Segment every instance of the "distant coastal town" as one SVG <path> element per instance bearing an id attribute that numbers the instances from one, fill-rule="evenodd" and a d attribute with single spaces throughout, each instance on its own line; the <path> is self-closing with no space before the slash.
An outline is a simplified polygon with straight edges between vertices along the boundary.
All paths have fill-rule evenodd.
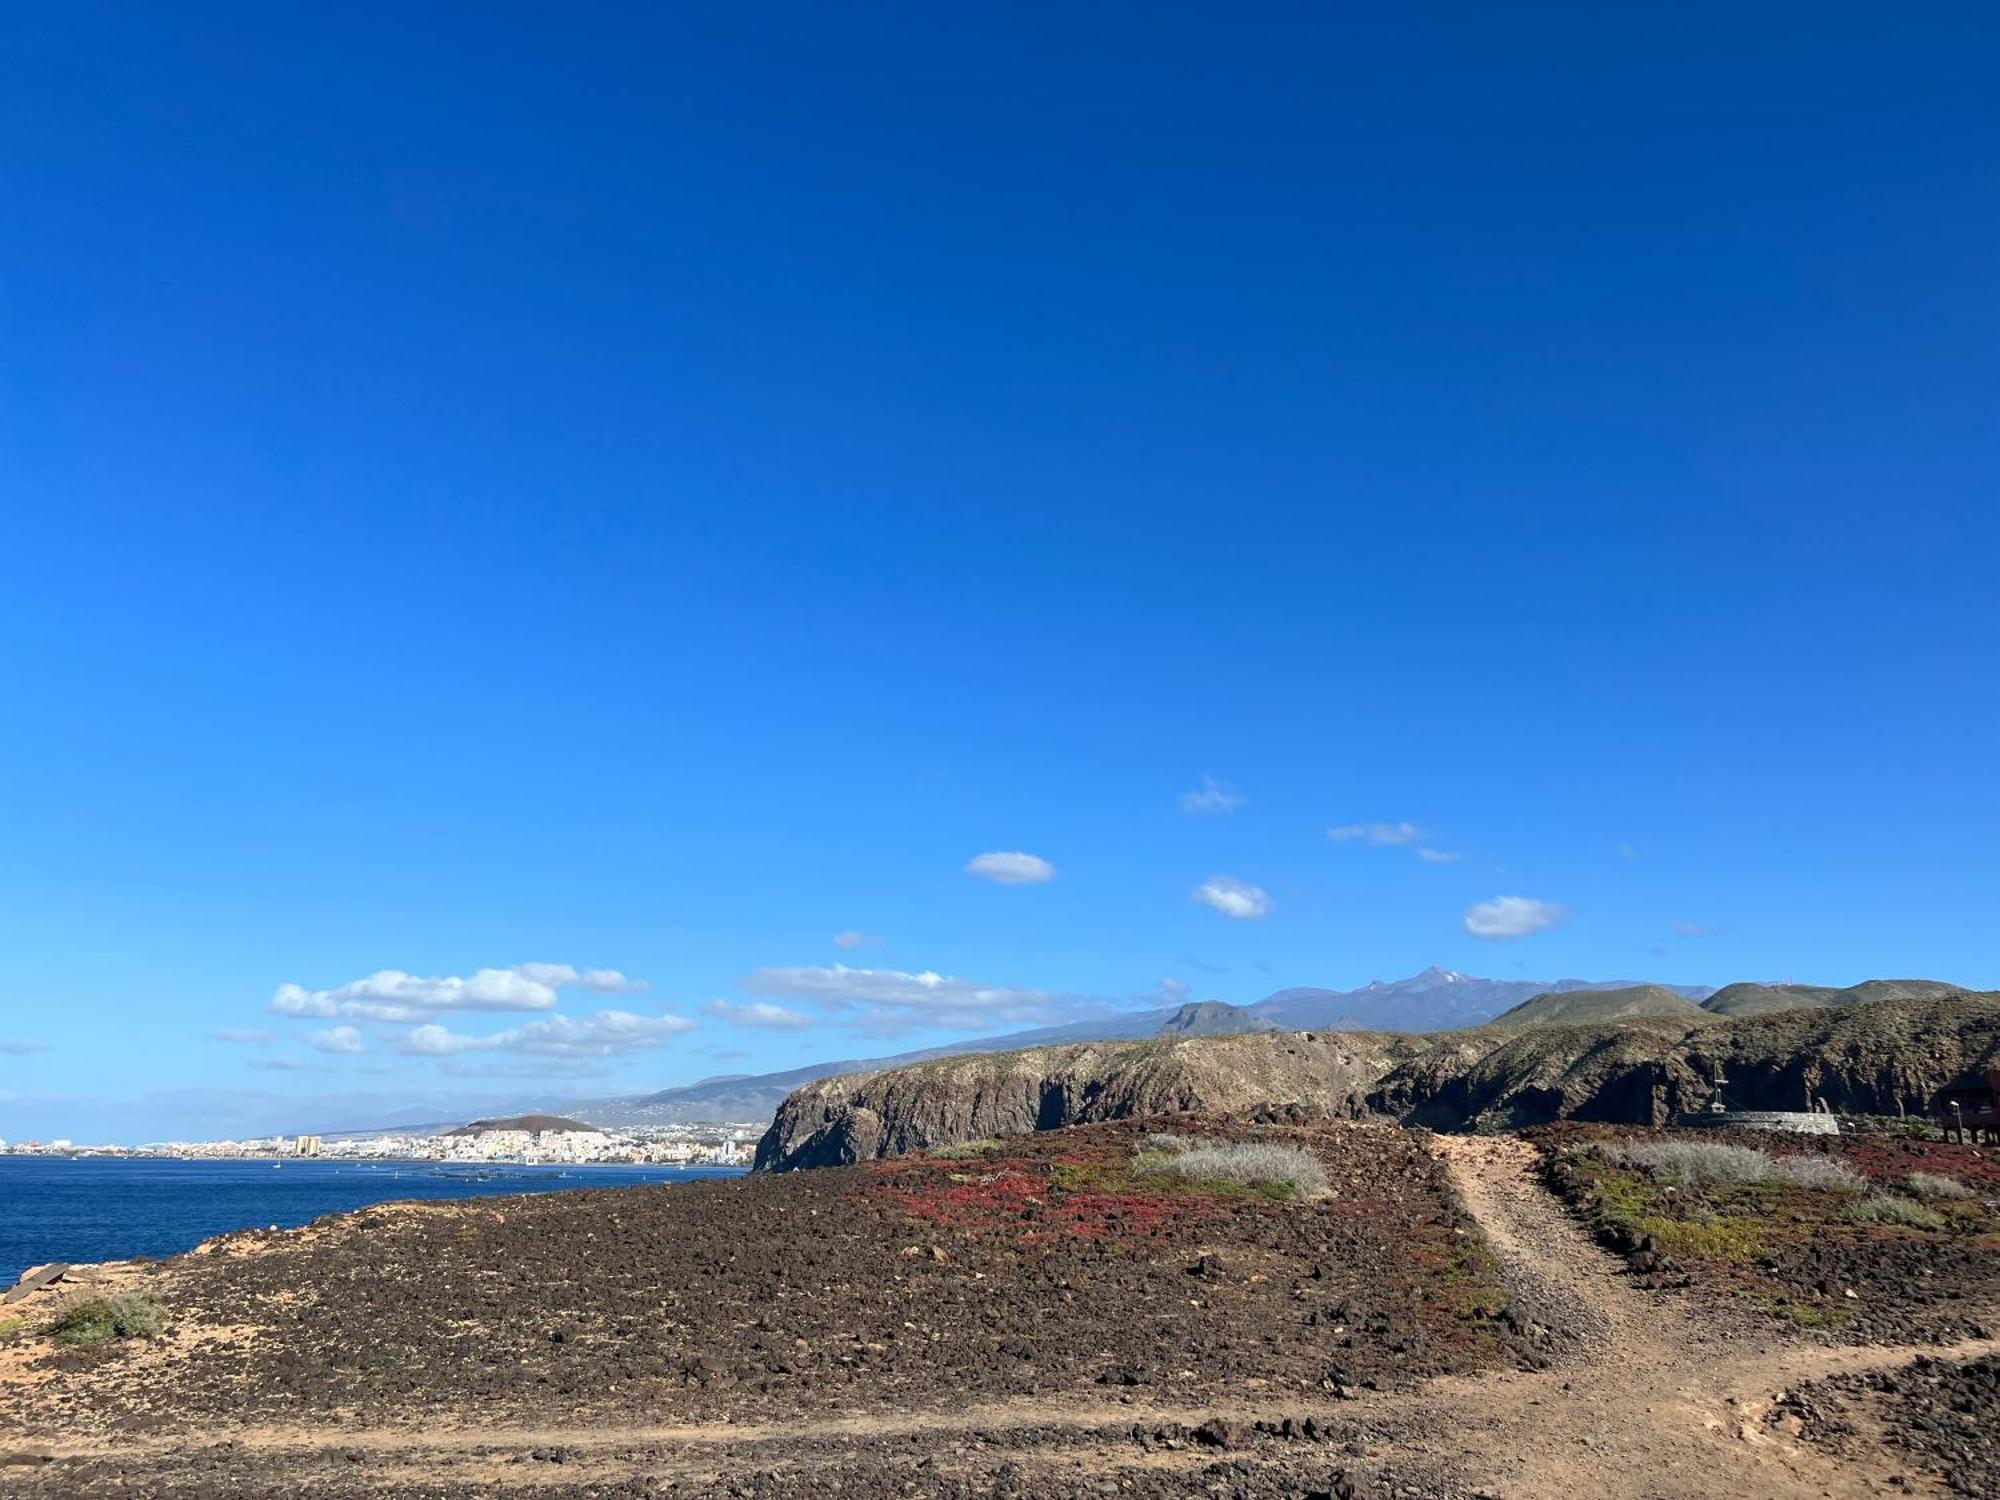
<path id="1" fill-rule="evenodd" d="M 88 1144 L 67 1140 L 0 1142 L 0 1156 L 29 1156 L 212 1159 L 288 1159 L 453 1162 L 535 1165 L 626 1164 L 749 1167 L 762 1125 L 749 1122 L 686 1123 L 631 1129 L 605 1129 L 557 1116 L 523 1116 L 421 1130 L 327 1134 L 307 1133 L 209 1141 L 130 1144 Z"/>

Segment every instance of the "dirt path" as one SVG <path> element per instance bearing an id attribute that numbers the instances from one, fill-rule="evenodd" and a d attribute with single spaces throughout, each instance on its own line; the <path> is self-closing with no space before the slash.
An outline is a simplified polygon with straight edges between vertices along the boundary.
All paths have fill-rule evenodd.
<path id="1" fill-rule="evenodd" d="M 1764 1417 L 1787 1389 L 1828 1375 L 1898 1365 L 1923 1354 L 1977 1355 L 2000 1349 L 2000 1340 L 1940 1348 L 1825 1348 L 1730 1336 L 1674 1296 L 1636 1290 L 1617 1261 L 1591 1241 L 1538 1179 L 1534 1147 L 1512 1138 L 1441 1137 L 1437 1147 L 1466 1206 L 1500 1256 L 1515 1297 L 1538 1321 L 1567 1335 L 1569 1354 L 1558 1369 L 1445 1377 L 1402 1392 L 1358 1395 L 1318 1414 L 1366 1453 L 1366 1467 L 1419 1494 L 1488 1495 L 1513 1500 L 1664 1500 L 1725 1494 L 1740 1500 L 1816 1500 L 1929 1491 L 1882 1454 L 1846 1462 L 1797 1444 Z M 343 1474 L 325 1494 L 482 1493 L 675 1480 L 701 1493 L 750 1471 L 779 1476 L 773 1495 L 836 1488 L 868 1454 L 991 1454 L 1027 1475 L 1025 1494 L 1084 1493 L 1081 1476 L 1131 1489 L 1134 1480 L 1167 1481 L 1169 1494 L 1206 1492 L 1199 1473 L 1220 1455 L 1196 1442 L 1146 1448 L 1130 1440 L 1134 1425 L 1277 1421 L 1302 1414 L 1297 1396 L 1189 1406 L 1096 1392 L 973 1403 L 946 1412 L 865 1413 L 802 1422 L 545 1426 L 428 1425 L 405 1428 L 235 1427 L 208 1440 L 129 1433 L 0 1446 L 0 1490 L 78 1465 L 154 1463 L 198 1474 L 208 1461 L 242 1473 Z M 848 1493 L 905 1493 L 904 1486 L 847 1485 Z M 1325 1448 L 1322 1473 L 1338 1454 Z"/>
<path id="2" fill-rule="evenodd" d="M 1783 1500 L 1884 1494 L 1900 1465 L 1841 1462 L 1787 1441 L 1762 1421 L 1771 1404 L 1789 1387 L 1830 1374 L 1886 1367 L 1940 1351 L 1933 1347 L 1845 1349 L 1746 1343 L 1698 1322 L 1676 1298 L 1639 1293 L 1538 1181 L 1534 1147 L 1513 1138 L 1442 1137 L 1439 1144 L 1466 1204 L 1502 1257 L 1511 1280 L 1537 1301 L 1546 1320 L 1583 1332 L 1585 1353 L 1573 1367 L 1554 1373 L 1450 1378 L 1426 1388 L 1438 1411 L 1456 1417 L 1458 1443 L 1487 1456 L 1474 1466 L 1508 1500 L 1571 1500 L 1584 1495 L 1630 1500 L 1722 1494 Z M 1969 1357 L 1993 1351 L 2000 1342 L 1984 1341 L 1949 1352 Z M 1898 1486 L 1895 1493 L 1923 1493 L 1922 1487 Z"/>

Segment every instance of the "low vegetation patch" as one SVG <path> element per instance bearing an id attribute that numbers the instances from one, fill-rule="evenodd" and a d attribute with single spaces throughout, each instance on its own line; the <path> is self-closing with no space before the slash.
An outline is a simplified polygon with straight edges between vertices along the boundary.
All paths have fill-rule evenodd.
<path id="1" fill-rule="evenodd" d="M 152 1298 L 137 1293 L 82 1301 L 67 1307 L 51 1326 L 50 1332 L 58 1342 L 74 1347 L 91 1347 L 126 1338 L 150 1338 L 159 1334 L 165 1326 L 164 1310 Z"/>
<path id="2" fill-rule="evenodd" d="M 1941 1230 L 1949 1223 L 1947 1216 L 1938 1210 L 1913 1199 L 1890 1194 L 1878 1194 L 1848 1208 L 1845 1215 L 1857 1222 L 1898 1225 L 1927 1230 Z"/>
<path id="3" fill-rule="evenodd" d="M 1321 1195 L 1329 1188 L 1325 1171 L 1318 1159 L 1299 1147 L 1269 1142 L 1181 1143 L 1177 1148 L 1142 1155 L 1138 1164 L 1144 1169 L 1205 1183 L 1239 1184 L 1274 1198 L 1298 1201 Z"/>
<path id="4" fill-rule="evenodd" d="M 1700 1287 L 1710 1295 L 1742 1302 L 1798 1328 L 1859 1342 L 1965 1337 L 1981 1328 L 1977 1312 L 2000 1298 L 2000 1214 L 1991 1203 L 1988 1156 L 1974 1149 L 1882 1135 L 1799 1138 L 1752 1131 L 1636 1131 L 1630 1127 L 1566 1124 L 1535 1132 L 1551 1186 L 1648 1287 Z"/>
<path id="5" fill-rule="evenodd" d="M 0 1345 L 12 1343 L 21 1338 L 26 1332 L 26 1319 L 21 1317 L 0 1318 Z"/>
<path id="6" fill-rule="evenodd" d="M 1827 1156 L 1777 1155 L 1749 1146 L 1680 1140 L 1659 1140 L 1605 1146 L 1605 1154 L 1622 1165 L 1640 1166 L 1656 1177 L 1706 1187 L 1719 1187 L 1778 1182 L 1814 1191 L 1865 1192 L 1869 1182 L 1842 1161 Z"/>
<path id="7" fill-rule="evenodd" d="M 1903 1183 L 1910 1193 L 1919 1198 L 1953 1200 L 1963 1200 L 1973 1196 L 1971 1189 L 1954 1177 L 1915 1170 L 1907 1175 Z"/>
<path id="8" fill-rule="evenodd" d="M 1003 1148 L 1003 1143 L 993 1137 L 943 1145 L 928 1149 L 926 1156 L 933 1160 L 968 1160 L 997 1155 Z"/>

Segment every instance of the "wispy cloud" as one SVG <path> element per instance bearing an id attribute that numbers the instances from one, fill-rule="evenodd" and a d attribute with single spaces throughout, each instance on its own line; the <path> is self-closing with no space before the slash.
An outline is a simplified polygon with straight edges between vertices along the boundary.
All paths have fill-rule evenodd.
<path id="1" fill-rule="evenodd" d="M 308 1039 L 309 1045 L 319 1051 L 338 1054 L 359 1054 L 366 1050 L 363 1036 L 357 1028 L 351 1025 L 342 1025 L 312 1033 Z"/>
<path id="2" fill-rule="evenodd" d="M 420 1024 L 397 1042 L 397 1050 L 411 1055 L 440 1057 L 469 1052 L 502 1052 L 561 1058 L 607 1057 L 630 1054 L 659 1047 L 676 1034 L 689 1030 L 695 1023 L 676 1015 L 643 1016 L 625 1011 L 609 1010 L 582 1017 L 555 1015 L 535 1019 L 514 1028 L 484 1036 L 456 1033 L 437 1023 Z"/>
<path id="3" fill-rule="evenodd" d="M 334 1072 L 331 1067 L 300 1058 L 287 1056 L 251 1058 L 246 1063 L 247 1067 L 262 1071 L 285 1072 Z"/>
<path id="4" fill-rule="evenodd" d="M 452 1011 L 542 1011 L 555 1009 L 561 989 L 576 988 L 602 994 L 631 992 L 647 987 L 612 969 L 581 969 L 565 964 L 527 963 L 505 968 L 485 968 L 467 976 L 422 977 L 397 970 L 383 970 L 332 989 L 310 990 L 294 983 L 281 984 L 269 1003 L 271 1012 L 292 1017 L 357 1019 L 409 1024 Z"/>
<path id="5" fill-rule="evenodd" d="M 1670 929 L 1677 936 L 1690 939 L 1696 939 L 1712 937 L 1720 934 L 1721 928 L 1701 923 L 1682 921 L 1670 922 Z"/>
<path id="6" fill-rule="evenodd" d="M 0 1055 L 21 1056 L 42 1052 L 48 1050 L 47 1044 L 37 1041 L 22 1039 L 0 1039 Z"/>
<path id="7" fill-rule="evenodd" d="M 1473 905 L 1465 912 L 1463 920 L 1464 930 L 1475 937 L 1491 940 L 1515 939 L 1555 927 L 1568 916 L 1567 908 L 1559 904 L 1516 896 L 1503 896 Z"/>
<path id="8" fill-rule="evenodd" d="M 1460 861 L 1463 857 L 1461 853 L 1428 846 L 1423 846 L 1415 850 L 1419 859 L 1433 864 L 1451 864 Z"/>
<path id="9" fill-rule="evenodd" d="M 978 854 L 964 866 L 967 873 L 1005 885 L 1042 884 L 1055 878 L 1057 868 L 1045 858 L 1019 851 L 996 851 Z"/>
<path id="10" fill-rule="evenodd" d="M 1200 788 L 1179 795 L 1178 805 L 1181 812 L 1191 816 L 1226 814 L 1232 813 L 1247 803 L 1247 798 L 1232 786 L 1209 775 L 1204 775 Z"/>
<path id="11" fill-rule="evenodd" d="M 1183 956 L 1182 962 L 1189 967 L 1206 973 L 1221 974 L 1231 972 L 1227 966 L 1213 963 L 1205 960 L 1197 955 L 1190 953 Z"/>
<path id="12" fill-rule="evenodd" d="M 804 1013 L 765 1001 L 739 1003 L 717 998 L 700 1006 L 704 1014 L 732 1024 L 771 1029 L 800 1029 L 814 1025 L 814 1018 Z"/>
<path id="13" fill-rule="evenodd" d="M 231 1028 L 214 1029 L 209 1035 L 212 1040 L 234 1044 L 262 1046 L 271 1044 L 278 1039 L 278 1032 L 262 1028 Z"/>
<path id="14" fill-rule="evenodd" d="M 1233 920 L 1256 920 L 1267 916 L 1274 906 L 1272 900 L 1262 888 L 1228 876 L 1214 876 L 1193 891 L 1193 898 Z"/>
<path id="15" fill-rule="evenodd" d="M 836 934 L 831 941 L 835 947 L 847 951 L 852 951 L 867 947 L 879 945 L 884 941 L 880 936 L 857 930 L 848 930 Z"/>
<path id="16" fill-rule="evenodd" d="M 1356 842 L 1380 846 L 1398 846 L 1416 843 L 1424 837 L 1423 828 L 1406 821 L 1393 823 L 1382 822 L 1350 824 L 1327 828 L 1326 835 L 1332 841 L 1338 843 Z"/>
<path id="17" fill-rule="evenodd" d="M 959 1028 L 975 1028 L 995 1022 L 1030 1022 L 1048 1018 L 1058 998 L 1040 989 L 988 984 L 929 971 L 915 972 L 835 966 L 771 967 L 757 970 L 743 981 L 743 988 L 754 994 L 815 1002 L 881 1029 L 906 1024 L 933 1024 Z"/>

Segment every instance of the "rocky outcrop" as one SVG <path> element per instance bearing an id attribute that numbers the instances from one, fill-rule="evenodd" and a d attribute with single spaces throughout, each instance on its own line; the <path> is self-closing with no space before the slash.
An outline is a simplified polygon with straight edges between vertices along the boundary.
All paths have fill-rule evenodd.
<path id="1" fill-rule="evenodd" d="M 760 1171 L 848 1164 L 961 1141 L 1103 1120 L 1192 1111 L 1242 1111 L 1275 1105 L 1318 1117 L 1357 1118 L 1367 1113 L 1366 1090 L 1383 1073 L 1427 1045 L 1423 1039 L 1370 1033 L 1267 1033 L 1065 1046 L 942 1059 L 909 1067 L 821 1080 L 801 1087 L 785 1100 L 758 1148 L 755 1164 Z"/>
<path id="2" fill-rule="evenodd" d="M 1718 1020 L 1645 1015 L 1594 1024 L 1477 1029 L 1422 1037 L 1366 1032 L 1284 1032 L 1052 1047 L 950 1059 L 811 1082 L 785 1099 L 756 1153 L 760 1171 L 847 1164 L 983 1137 L 1103 1120 L 1194 1111 L 1283 1111 L 1313 1117 L 1379 1117 L 1441 1129 L 1509 1128 L 1561 1119 L 1657 1124 L 1707 1107 L 1718 1091 L 1732 1109 L 1797 1110 L 1818 1104 L 1839 1112 L 1894 1115 L 1921 1111 L 1935 1090 L 2000 1061 L 2000 994 L 1961 994 L 1942 999 L 1897 999 Z"/>

